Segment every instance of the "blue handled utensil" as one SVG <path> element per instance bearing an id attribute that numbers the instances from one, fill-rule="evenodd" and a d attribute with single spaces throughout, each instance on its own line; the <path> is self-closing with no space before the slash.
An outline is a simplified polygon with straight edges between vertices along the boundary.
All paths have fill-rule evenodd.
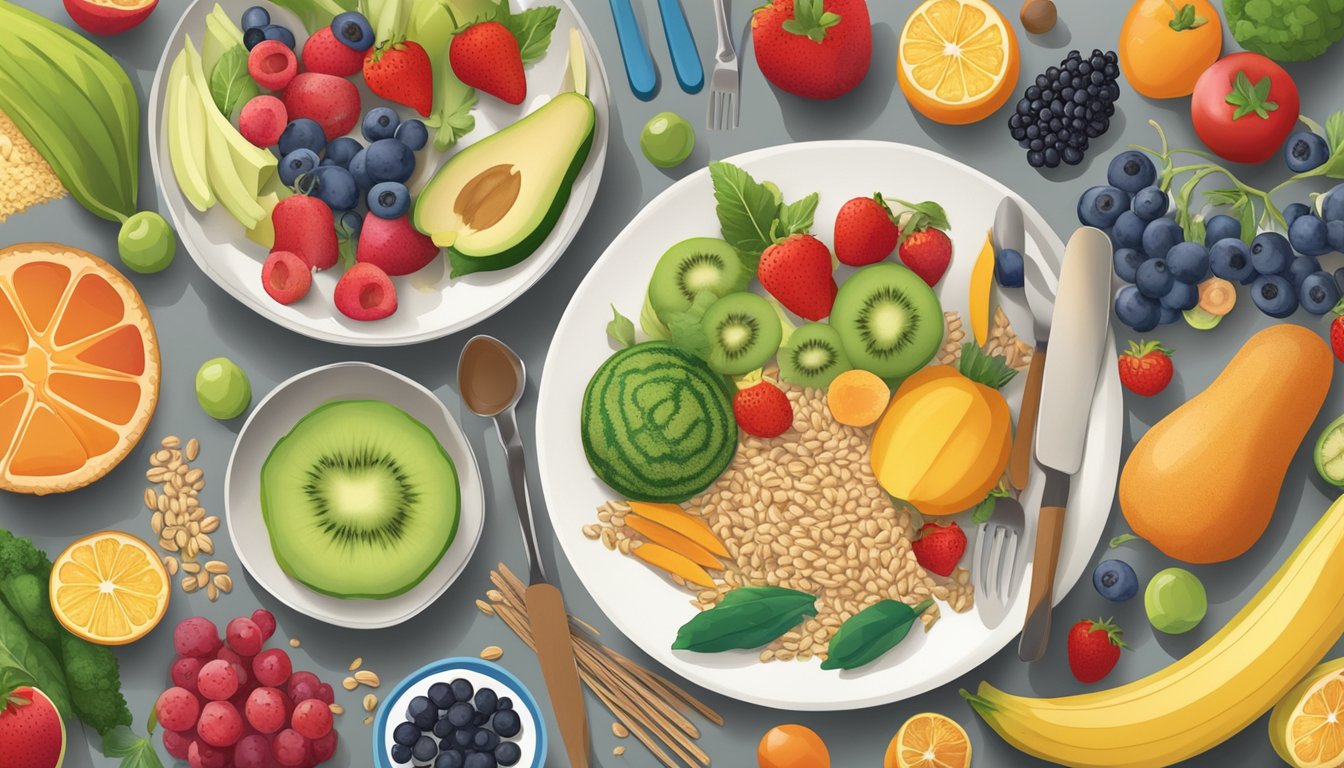
<path id="1" fill-rule="evenodd" d="M 682 90 L 690 94 L 698 93 L 704 87 L 704 72 L 695 42 L 682 7 L 680 0 L 659 0 L 659 9 L 676 77 Z"/>
<path id="2" fill-rule="evenodd" d="M 611 7 L 629 83 L 633 92 L 639 99 L 647 101 L 653 98 L 657 90 L 657 75 L 650 52 L 639 26 L 637 18 L 629 0 L 610 0 Z"/>

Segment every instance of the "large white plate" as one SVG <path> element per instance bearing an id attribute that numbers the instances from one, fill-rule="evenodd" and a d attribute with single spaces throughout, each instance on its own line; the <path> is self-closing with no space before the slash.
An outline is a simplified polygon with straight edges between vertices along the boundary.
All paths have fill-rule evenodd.
<path id="1" fill-rule="evenodd" d="M 199 50 L 205 33 L 205 19 L 217 1 L 234 21 L 257 0 L 195 0 L 180 19 L 160 62 L 149 97 L 149 143 L 152 166 L 171 219 L 186 250 L 202 271 L 225 291 L 262 316 L 290 330 L 320 340 L 347 345 L 384 347 L 413 344 L 440 338 L 469 327 L 503 309 L 544 276 L 564 252 L 582 224 L 597 193 L 607 152 L 609 96 L 604 68 L 597 47 L 570 0 L 512 0 L 515 11 L 540 5 L 556 5 L 562 10 L 547 55 L 528 67 L 529 99 L 516 107 L 483 94 L 475 111 L 477 127 L 446 153 L 438 153 L 430 146 L 417 153 L 416 173 L 408 183 L 413 191 L 421 188 L 449 155 L 520 119 L 559 92 L 568 67 L 567 44 L 571 28 L 580 31 L 588 56 L 589 96 L 595 106 L 596 122 L 591 152 L 574 184 L 569 202 L 551 233 L 531 257 L 510 269 L 450 280 L 445 256 L 414 275 L 394 279 L 398 289 L 398 311 L 390 317 L 376 322 L 355 322 L 338 313 L 331 300 L 340 269 L 315 274 L 311 296 L 289 307 L 275 302 L 264 292 L 259 272 L 268 251 L 247 238 L 244 230 L 219 204 L 201 214 L 185 200 L 174 176 L 168 154 L 165 108 L 167 72 L 188 33 Z M 264 2 L 276 23 L 286 24 L 296 35 L 300 52 L 307 35 L 295 16 L 286 10 Z M 393 106 L 403 117 L 414 116 L 411 110 L 374 97 L 357 76 L 363 111 L 378 105 Z M 365 143 L 357 125 L 350 135 Z"/>
<path id="2" fill-rule="evenodd" d="M 595 521 L 595 507 L 616 495 L 596 478 L 586 462 L 578 428 L 582 397 L 589 377 L 611 351 L 603 335 L 613 304 L 628 317 L 638 317 L 644 288 L 659 256 L 671 245 L 687 237 L 719 235 L 708 171 L 700 171 L 681 180 L 651 202 L 613 242 L 577 291 L 559 325 L 543 372 L 538 409 L 537 440 L 542 486 L 556 534 L 578 576 L 613 623 L 644 650 L 673 671 L 706 688 L 751 703 L 793 710 L 838 710 L 873 706 L 909 698 L 966 674 L 1007 645 L 1019 633 L 1026 607 L 1025 581 L 1007 618 L 993 631 L 985 627 L 975 610 L 958 615 L 946 609 L 929 635 L 916 631 L 892 652 L 863 670 L 841 673 L 820 670 L 818 661 L 759 664 L 755 650 L 708 655 L 669 650 L 678 628 L 696 613 L 685 593 L 636 560 L 613 553 L 582 535 L 581 526 Z M 937 200 L 946 207 L 952 226 L 954 262 L 938 288 L 944 309 L 967 312 L 969 276 L 1001 198 L 1017 195 L 996 181 L 943 155 L 905 145 L 861 140 L 796 144 L 754 151 L 729 159 L 762 180 L 775 181 L 789 201 L 817 190 L 821 195 L 814 232 L 829 245 L 836 213 L 845 200 L 879 191 L 906 200 Z M 1113 499 L 1121 447 L 1122 403 L 1112 341 L 1094 403 L 1082 469 L 1073 482 L 1055 591 L 1056 602 L 1077 582 L 1099 540 Z M 1031 324 L 1020 291 L 997 291 L 1016 332 L 1030 341 Z M 1029 516 L 1027 540 L 1032 541 L 1043 481 L 1036 469 L 1023 502 Z M 1028 249 L 1063 254 L 1061 241 L 1051 233 L 1045 243 L 1033 243 Z M 1026 376 L 1019 376 L 1004 392 L 1016 410 Z M 1037 231 L 1050 232 L 1048 225 L 1029 205 L 1017 198 Z"/>
<path id="3" fill-rule="evenodd" d="M 316 368 L 299 374 L 274 388 L 255 408 L 242 428 L 231 455 L 225 481 L 226 520 L 230 537 L 244 569 L 268 592 L 289 607 L 315 619 L 347 628 L 376 629 L 397 625 L 417 615 L 440 597 L 464 570 L 479 541 L 484 524 L 484 502 L 482 482 L 471 446 L 449 412 L 430 390 L 393 371 L 363 362 L 347 362 Z M 272 449 L 301 419 L 323 403 L 354 399 L 380 399 L 402 410 L 425 425 L 432 432 L 453 461 L 460 485 L 461 506 L 456 537 L 433 570 L 416 586 L 402 595 L 386 599 L 341 599 L 312 591 L 286 574 L 275 559 L 261 509 L 260 481 L 262 466 Z"/>

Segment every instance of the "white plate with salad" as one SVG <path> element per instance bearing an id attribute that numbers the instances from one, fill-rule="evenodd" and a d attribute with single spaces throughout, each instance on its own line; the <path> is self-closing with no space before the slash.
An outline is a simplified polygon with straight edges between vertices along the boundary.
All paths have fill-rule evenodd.
<path id="1" fill-rule="evenodd" d="M 507 306 L 546 274 L 571 242 L 595 198 L 606 156 L 609 98 L 603 66 L 586 26 L 569 0 L 507 0 L 508 13 L 500 14 L 493 0 L 279 0 L 195 0 L 184 13 L 161 60 L 149 98 L 151 160 L 171 219 L 185 248 L 203 272 L 237 300 L 282 327 L 322 341 L 357 346 L 393 346 L 420 343 L 465 329 Z M 435 78 L 430 115 L 374 95 L 359 70 L 339 90 L 358 93 L 358 114 L 350 129 L 317 116 L 326 135 L 305 144 L 302 133 L 261 147 L 247 141 L 240 130 L 242 107 L 255 95 L 273 94 L 290 109 L 281 118 L 288 123 L 298 112 L 284 91 L 260 88 L 248 68 L 249 50 L 243 42 L 243 14 L 255 5 L 267 11 L 268 24 L 285 28 L 293 39 L 297 78 L 305 78 L 304 49 L 309 33 L 329 29 L 333 16 L 357 6 L 367 15 L 370 29 L 379 40 L 422 42 Z M 357 230 L 367 221 L 369 172 L 350 193 L 355 209 L 331 205 L 339 243 L 337 262 L 318 263 L 305 293 L 293 268 L 264 272 L 280 293 L 263 283 L 263 268 L 273 247 L 282 241 L 312 241 L 300 224 L 277 240 L 270 213 L 297 189 L 319 196 L 327 193 L 311 179 L 326 177 L 320 167 L 285 175 L 281 147 L 332 145 L 342 135 L 372 147 L 363 127 L 371 109 L 390 108 L 401 122 L 418 119 L 428 127 L 424 148 L 409 153 L 408 204 L 394 199 L 387 219 L 407 218 L 382 239 L 383 253 L 406 252 L 405 240 L 418 227 L 434 238 L 416 242 L 420 252 L 445 246 L 398 272 L 371 258 L 390 275 L 390 291 L 383 277 L 353 282 L 341 295 L 337 283 L 349 266 L 363 260 Z M 469 20 L 489 16 L 502 21 L 517 40 L 525 67 L 526 95 L 517 105 L 462 84 L 452 73 L 448 53 L 455 29 Z M 519 191 L 502 219 L 462 207 L 475 177 L 501 166 L 514 174 L 487 176 L 487 188 Z M 530 124 L 573 134 L 572 146 L 549 157 L 521 130 L 509 131 L 544 112 L 549 125 Z M 578 123 L 591 123 L 587 132 L 552 102 L 578 103 L 568 91 L 586 93 Z M 417 205 L 432 181 L 440 192 L 431 204 Z M 481 142 L 488 142 L 455 164 L 453 159 Z M 449 260 L 459 251 L 466 254 L 462 266 Z M 347 154 L 334 160 L 353 172 Z M 284 31 L 267 38 L 287 43 Z M 402 180 L 406 165 L 389 173 Z M 319 165 L 332 155 L 317 150 Z"/>
<path id="2" fill-rule="evenodd" d="M 845 427 L 865 448 L 829 447 L 840 412 L 827 400 L 825 384 L 794 385 L 787 372 L 770 370 L 805 332 L 809 344 L 838 336 L 848 359 L 828 376 L 864 373 L 883 388 L 870 421 L 887 419 L 894 376 L 875 377 L 851 346 L 854 317 L 842 304 L 876 307 L 875 318 L 894 294 L 935 330 L 902 332 L 906 350 L 928 343 L 901 377 L 911 381 L 954 355 L 976 355 L 952 339 L 955 327 L 972 337 L 972 270 L 982 259 L 996 208 L 1005 196 L 1016 198 L 1041 240 L 1027 239 L 1030 252 L 1062 254 L 1063 246 L 1039 214 L 1002 184 L 952 159 L 921 148 L 884 142 L 836 141 L 795 144 L 750 152 L 685 177 L 652 201 L 611 244 L 576 292 L 556 331 L 540 387 L 537 428 L 540 479 L 556 535 L 581 581 L 614 624 L 661 664 L 703 687 L 743 701 L 790 710 L 848 710 L 908 699 L 966 674 L 1008 645 L 1021 629 L 1028 589 L 1020 587 L 1005 619 L 992 629 L 982 620 L 967 589 L 972 558 L 969 546 L 949 578 L 915 567 L 911 541 L 922 517 L 888 501 L 886 468 L 862 470 L 882 431 Z M 791 300 L 822 295 L 821 324 L 768 305 L 759 278 L 766 274 L 765 233 L 809 232 L 830 249 L 841 205 L 881 190 L 906 227 L 920 200 L 941 203 L 953 254 L 941 280 L 918 276 L 891 255 L 874 266 L 834 270 L 840 293 L 815 292 L 795 278 Z M 1094 402 L 1081 472 L 1074 478 L 1055 591 L 1059 600 L 1077 583 L 1103 533 L 1116 485 L 1123 420 L 1113 349 Z M 737 388 L 752 386 L 752 372 L 724 369 L 736 343 L 773 324 L 776 310 L 789 337 L 774 337 L 751 364 L 786 392 L 793 410 L 778 439 L 743 438 L 748 421 L 713 394 L 717 374 L 745 374 Z M 897 618 L 906 632 L 876 653 L 850 653 L 840 669 L 824 669 L 817 654 L 836 656 L 836 629 L 862 610 L 843 607 L 852 598 L 860 607 L 879 600 L 904 603 L 890 615 L 931 598 L 938 618 L 924 631 L 919 613 Z M 995 286 L 992 293 L 1016 336 L 1000 343 L 1022 345 L 996 365 L 1019 370 L 997 393 L 977 390 L 1015 415 L 1026 377 L 1021 353 L 1031 347 L 1031 323 L 1021 291 Z M 722 597 L 745 587 L 757 590 L 736 605 L 786 586 L 793 594 L 772 593 L 781 605 L 803 591 L 807 610 L 777 625 L 773 607 L 740 626 L 694 624 L 729 602 Z M 720 292 L 702 311 L 709 350 L 703 363 L 674 350 L 690 337 L 682 314 L 661 311 L 681 300 L 657 281 L 686 279 Z M 900 435 L 935 446 L 915 462 L 966 453 L 938 449 L 938 440 L 963 435 L 923 421 Z M 925 522 L 957 522 L 974 544 L 973 501 L 923 516 Z M 1043 484 L 1037 468 L 1020 502 L 1027 511 L 1028 558 Z M 799 357 L 793 375 L 820 376 L 838 357 Z M 728 301 L 746 322 L 723 334 L 721 319 L 707 322 Z M 675 436 L 712 448 L 678 453 L 665 425 L 684 426 Z M 717 652 L 700 650 L 727 637 L 755 639 Z M 980 461 L 966 466 L 985 475 L 990 490 L 1002 475 Z M 787 642 L 786 626 L 830 638 Z M 704 456 L 725 445 L 732 459 L 711 467 Z M 700 488 L 713 477 L 707 491 L 670 492 L 673 479 Z M 829 254 L 822 248 L 819 280 L 830 282 Z M 746 265 L 747 280 L 727 276 L 736 260 Z M 971 399 L 948 393 L 932 409 Z M 848 461 L 853 474 L 825 476 Z M 790 297 L 773 289 L 778 305 L 790 306 Z M 915 421 L 938 418 L 921 408 Z M 905 214 L 895 199 L 915 202 Z M 769 625 L 773 642 L 755 633 Z M 996 355 L 993 333 L 983 349 Z M 635 556 L 653 544 L 654 557 Z M 769 525 L 773 540 L 756 537 Z M 690 383 L 703 366 L 702 384 Z"/>

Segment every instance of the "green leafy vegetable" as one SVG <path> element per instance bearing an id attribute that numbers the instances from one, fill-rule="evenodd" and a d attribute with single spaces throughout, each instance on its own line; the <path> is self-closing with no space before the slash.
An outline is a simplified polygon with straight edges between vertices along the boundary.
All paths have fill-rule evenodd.
<path id="1" fill-rule="evenodd" d="M 656 312 L 653 308 L 646 291 L 644 302 L 640 313 L 639 322 L 640 328 L 650 340 L 666 341 L 671 339 L 670 331 L 658 317 Z"/>
<path id="2" fill-rule="evenodd" d="M 686 311 L 669 313 L 666 324 L 671 343 L 703 359 L 707 357 L 709 350 L 709 342 L 701 323 L 703 317 L 708 308 L 719 298 L 712 293 L 706 291 L 697 294 L 690 307 Z"/>
<path id="3" fill-rule="evenodd" d="M 250 99 L 259 93 L 258 86 L 248 72 L 248 52 L 241 46 L 236 46 L 226 51 L 221 57 L 210 76 L 210 90 L 213 101 L 222 114 L 230 118 Z"/>
<path id="4" fill-rule="evenodd" d="M 357 10 L 357 0 L 271 0 L 276 5 L 287 9 L 299 16 L 300 21 L 306 30 L 310 34 L 322 27 L 330 25 L 335 16 L 347 11 Z"/>
<path id="5" fill-rule="evenodd" d="M 714 162 L 709 167 L 716 203 L 716 211 L 723 236 L 741 255 L 745 263 L 753 272 L 761 255 L 774 241 L 772 233 L 778 220 L 779 204 L 771 190 L 751 177 L 745 170 L 726 162 Z"/>
<path id="6" fill-rule="evenodd" d="M 1338 0 L 1223 0 L 1223 6 L 1229 28 L 1234 38 L 1247 50 L 1256 52 L 1278 61 L 1304 61 L 1318 57 L 1344 37 L 1344 8 Z"/>
<path id="7" fill-rule="evenodd" d="M 127 726 L 119 726 L 103 737 L 103 751 L 108 757 L 121 757 L 120 768 L 162 768 L 151 741 L 136 734 Z"/>
<path id="8" fill-rule="evenodd" d="M 716 606 L 699 614 L 680 628 L 672 649 L 714 653 L 728 650 L 757 648 L 776 639 L 807 617 L 816 615 L 815 596 L 806 593 L 780 587 L 741 587 L 728 592 Z"/>
<path id="9" fill-rule="evenodd" d="M 613 318 L 606 327 L 607 336 L 621 348 L 632 346 L 635 342 L 635 330 L 633 322 L 624 316 L 612 305 Z"/>
<path id="10" fill-rule="evenodd" d="M 1233 117 L 1234 122 L 1253 113 L 1261 119 L 1268 119 L 1268 113 L 1278 109 L 1278 103 L 1268 100 L 1272 82 L 1267 75 L 1253 85 L 1244 71 L 1239 71 L 1232 89 L 1225 97 L 1225 101 L 1236 108 Z"/>
<path id="11" fill-rule="evenodd" d="M 933 604 L 933 600 L 926 600 L 913 607 L 895 600 L 883 600 L 859 612 L 845 622 L 831 639 L 828 649 L 828 657 L 821 665 L 823 669 L 854 669 L 869 664 L 892 649 L 905 638 L 916 620 Z"/>
<path id="12" fill-rule="evenodd" d="M 552 6 L 540 6 L 515 14 L 510 11 L 507 0 L 502 0 L 499 5 L 499 14 L 496 19 L 508 29 L 517 40 L 523 64 L 529 64 L 543 57 L 549 47 L 552 35 L 559 16 L 559 8 Z"/>
<path id="13" fill-rule="evenodd" d="M 801 233 L 807 233 L 812 227 L 816 210 L 819 200 L 819 193 L 813 193 L 791 204 L 780 204 L 777 216 L 780 230 L 782 235 Z"/>
<path id="14" fill-rule="evenodd" d="M 28 633 L 22 622 L 7 606 L 0 604 L 0 667 L 9 667 L 19 670 L 33 678 L 40 689 L 49 696 L 63 719 L 70 719 L 74 712 L 59 659 L 53 651 Z"/>
<path id="15" fill-rule="evenodd" d="M 971 523 L 978 525 L 987 522 L 992 516 L 997 504 L 998 500 L 1002 498 L 1008 498 L 1010 495 L 1004 485 L 1000 484 L 999 486 L 990 491 L 989 495 L 974 508 L 971 517 Z"/>

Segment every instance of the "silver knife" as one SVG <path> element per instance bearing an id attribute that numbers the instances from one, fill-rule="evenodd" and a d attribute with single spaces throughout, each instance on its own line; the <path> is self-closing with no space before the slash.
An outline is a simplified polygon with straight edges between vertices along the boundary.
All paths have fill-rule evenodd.
<path id="1" fill-rule="evenodd" d="M 1066 248 L 1051 325 L 1054 331 L 1042 379 L 1041 400 L 1045 405 L 1037 417 L 1035 455 L 1046 477 L 1039 515 L 1027 612 L 1018 650 L 1019 658 L 1029 662 L 1042 657 L 1048 643 L 1054 583 L 1072 475 L 1080 469 L 1092 403 L 1106 349 L 1111 300 L 1111 244 L 1107 234 L 1095 228 L 1084 227 L 1075 231 Z"/>

